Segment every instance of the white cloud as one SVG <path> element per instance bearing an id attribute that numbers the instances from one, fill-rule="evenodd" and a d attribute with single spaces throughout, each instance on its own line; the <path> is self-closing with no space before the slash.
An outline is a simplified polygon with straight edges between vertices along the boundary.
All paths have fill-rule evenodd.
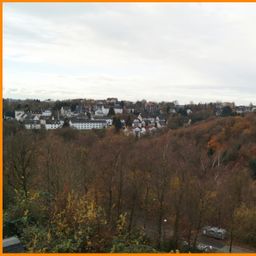
<path id="1" fill-rule="evenodd" d="M 195 4 L 181 3 L 155 4 L 143 3 L 117 4 L 87 3 L 77 4 L 73 3 L 39 4 L 22 3 L 16 4 L 4 3 L 4 97 L 37 98 L 68 98 L 75 97 L 104 98 L 110 96 L 133 100 L 145 98 L 151 100 L 172 100 L 177 99 L 181 102 L 227 100 L 246 104 L 255 100 L 256 92 L 255 86 L 256 76 L 254 69 L 256 65 L 256 37 L 253 27 L 256 21 L 256 4 L 252 3 L 242 4 L 235 3 L 225 4 Z"/>

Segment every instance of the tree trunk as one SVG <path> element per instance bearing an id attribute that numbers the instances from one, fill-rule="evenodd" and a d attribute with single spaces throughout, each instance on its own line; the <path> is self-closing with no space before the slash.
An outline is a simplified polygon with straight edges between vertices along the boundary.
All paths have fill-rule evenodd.
<path id="1" fill-rule="evenodd" d="M 123 172 L 122 168 L 120 168 L 119 173 L 119 181 L 118 192 L 117 207 L 117 219 L 118 219 L 121 213 L 122 207 L 122 199 L 123 183 Z"/>
<path id="2" fill-rule="evenodd" d="M 180 221 L 181 205 L 183 198 L 183 189 L 182 189 L 179 194 L 178 201 L 176 205 L 175 219 L 174 224 L 174 229 L 173 238 L 175 249 L 177 249 L 178 248 L 179 234 Z"/>
<path id="3" fill-rule="evenodd" d="M 159 212 L 158 227 L 158 248 L 161 248 L 162 236 L 162 227 L 163 211 L 162 202 L 160 202 Z"/>
<path id="4" fill-rule="evenodd" d="M 107 215 L 108 223 L 112 223 L 112 188 L 110 184 L 108 192 L 109 196 L 108 205 L 108 213 Z"/>
<path id="5" fill-rule="evenodd" d="M 146 229 L 147 219 L 148 202 L 149 187 L 147 185 L 146 190 L 146 192 L 144 202 L 144 219 L 143 226 L 144 230 Z"/>
<path id="6" fill-rule="evenodd" d="M 191 247 L 191 242 L 192 228 L 192 224 L 189 225 L 187 240 L 188 242 L 188 248 L 190 251 Z"/>
<path id="7" fill-rule="evenodd" d="M 27 181 L 27 172 L 24 166 L 22 169 L 22 175 L 21 179 L 22 181 L 22 185 L 26 200 L 28 198 L 28 194 Z"/>
<path id="8" fill-rule="evenodd" d="M 129 222 L 128 231 L 130 233 L 132 228 L 134 216 L 135 209 L 137 197 L 137 192 L 135 189 L 135 193 L 134 191 L 132 199 L 132 205 L 131 209 Z"/>
<path id="9" fill-rule="evenodd" d="M 198 237 L 199 233 L 201 229 L 201 225 L 203 213 L 204 207 L 204 202 L 202 199 L 201 204 L 201 206 L 199 212 L 198 222 L 195 235 L 193 244 L 193 248 L 196 248 Z"/>
<path id="10" fill-rule="evenodd" d="M 163 228 L 162 229 L 163 223 L 163 211 L 164 195 L 164 186 L 163 189 L 161 192 L 160 200 L 159 203 L 160 203 L 159 207 L 159 211 L 158 228 L 158 248 L 161 248 Z"/>
<path id="11" fill-rule="evenodd" d="M 233 215 L 231 221 L 230 237 L 229 252 L 230 254 L 232 252 L 233 240 Z"/>

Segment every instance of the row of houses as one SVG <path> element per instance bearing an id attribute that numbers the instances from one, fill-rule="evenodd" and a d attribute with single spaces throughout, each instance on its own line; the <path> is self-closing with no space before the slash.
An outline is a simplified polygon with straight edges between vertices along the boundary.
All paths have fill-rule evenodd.
<path id="1" fill-rule="evenodd" d="M 140 137 L 148 133 L 153 133 L 153 132 L 166 126 L 166 121 L 164 120 L 160 120 L 159 117 L 153 118 L 143 118 L 141 114 L 139 114 L 137 118 L 134 119 L 132 125 L 131 129 L 128 129 L 128 127 L 124 127 L 124 133 L 127 135 L 131 135 L 131 134 L 139 138 Z"/>
<path id="2" fill-rule="evenodd" d="M 225 107 L 229 107 L 229 111 L 233 114 L 239 115 L 243 115 L 249 113 L 255 113 L 256 111 L 256 107 L 252 106 L 238 106 L 228 105 L 222 104 L 224 105 L 220 105 L 216 106 L 215 111 L 216 116 L 220 116 L 222 115 L 225 108 Z"/>
<path id="3" fill-rule="evenodd" d="M 109 127 L 111 123 L 109 120 L 103 119 L 102 120 L 76 119 L 72 118 L 74 119 L 67 121 L 69 127 L 80 130 L 81 130 L 101 129 Z M 36 129 L 36 130 L 40 129 L 53 130 L 57 129 L 62 128 L 65 122 L 64 120 L 60 120 L 50 119 L 46 120 L 42 119 L 38 120 L 28 119 L 30 120 L 24 120 L 24 127 L 27 129 Z"/>
<path id="4" fill-rule="evenodd" d="M 71 108 L 67 106 L 62 106 L 59 111 L 58 109 L 56 114 L 60 117 L 67 117 L 69 118 L 78 116 L 82 114 L 89 114 L 90 116 L 101 117 L 105 117 L 109 116 L 110 113 L 118 114 L 122 114 L 123 112 L 123 108 L 119 106 L 111 107 L 102 104 L 91 107 L 86 108 L 79 108 L 75 111 L 71 111 Z M 39 116 L 38 117 L 44 116 L 42 117 L 51 117 L 53 114 L 52 110 L 48 109 L 48 110 L 32 112 L 29 113 Z M 18 120 L 24 119 L 24 118 L 28 113 L 22 110 L 16 110 L 15 113 L 15 119 Z M 129 109 L 129 111 L 135 110 L 133 109 Z"/>
<path id="5" fill-rule="evenodd" d="M 102 105 L 98 106 L 97 106 L 95 111 L 94 112 L 94 116 L 99 117 L 101 117 L 108 116 L 110 112 L 110 109 L 112 108 L 114 113 L 117 114 L 122 114 L 123 112 L 123 108 L 120 107 L 109 107 Z"/>
<path id="6" fill-rule="evenodd" d="M 102 117 L 97 116 L 89 118 L 85 113 L 79 114 L 71 112 L 70 108 L 62 107 L 61 110 L 53 114 L 51 110 L 40 111 L 36 112 L 27 112 L 20 110 L 15 111 L 15 119 L 21 123 L 23 123 L 26 129 L 43 129 L 50 130 L 57 129 L 63 127 L 64 123 L 72 128 L 82 130 L 99 129 L 106 128 L 112 125 L 112 119 L 107 117 L 101 116 Z"/>
<path id="7" fill-rule="evenodd" d="M 29 114 L 24 117 L 24 119 L 19 119 L 20 122 L 23 123 L 25 128 L 30 130 L 32 129 L 38 130 L 40 129 L 53 130 L 61 128 L 65 125 L 71 128 L 79 130 L 104 129 L 112 126 L 112 119 L 108 118 L 103 118 L 89 119 L 84 117 L 82 118 L 75 117 L 67 118 L 54 118 L 54 116 L 48 117 L 42 116 L 38 117 L 37 115 L 33 114 Z M 160 120 L 158 117 L 154 118 L 147 118 L 143 119 L 140 113 L 139 116 L 133 120 L 132 127 L 127 127 L 124 120 L 120 120 L 122 124 L 124 133 L 128 135 L 132 134 L 137 137 L 156 130 L 166 126 L 165 120 Z"/>
<path id="8" fill-rule="evenodd" d="M 252 112 L 256 112 L 256 107 L 252 106 L 238 106 L 236 107 L 235 108 L 235 112 L 238 114 L 243 114 Z"/>

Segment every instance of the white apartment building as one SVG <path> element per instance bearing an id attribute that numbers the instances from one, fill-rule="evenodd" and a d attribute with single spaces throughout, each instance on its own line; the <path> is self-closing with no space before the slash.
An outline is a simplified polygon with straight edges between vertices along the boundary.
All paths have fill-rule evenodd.
<path id="1" fill-rule="evenodd" d="M 45 129 L 48 130 L 52 130 L 60 128 L 63 126 L 64 121 L 52 120 L 46 120 L 45 123 Z"/>
<path id="2" fill-rule="evenodd" d="M 85 130 L 98 129 L 102 129 L 107 127 L 107 123 L 106 120 L 79 120 L 73 119 L 72 121 L 71 119 L 69 123 L 71 128 L 74 128 L 80 130 Z"/>

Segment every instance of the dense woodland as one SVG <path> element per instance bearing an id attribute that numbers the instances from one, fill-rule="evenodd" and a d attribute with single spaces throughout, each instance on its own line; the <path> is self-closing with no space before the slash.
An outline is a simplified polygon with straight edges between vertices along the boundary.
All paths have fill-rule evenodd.
<path id="1" fill-rule="evenodd" d="M 189 127 L 176 129 L 166 128 L 153 135 L 148 135 L 138 139 L 132 136 L 126 136 L 114 129 L 89 131 L 78 131 L 67 128 L 51 131 L 33 131 L 25 130 L 13 121 L 4 121 L 4 237 L 18 235 L 28 252 L 143 252 L 166 251 L 178 249 L 182 251 L 182 241 L 188 241 L 190 252 L 194 249 L 203 226 L 208 225 L 225 228 L 229 234 L 227 244 L 241 244 L 256 248 L 256 114 L 252 113 L 245 116 L 219 117 L 212 117 L 194 124 Z"/>

